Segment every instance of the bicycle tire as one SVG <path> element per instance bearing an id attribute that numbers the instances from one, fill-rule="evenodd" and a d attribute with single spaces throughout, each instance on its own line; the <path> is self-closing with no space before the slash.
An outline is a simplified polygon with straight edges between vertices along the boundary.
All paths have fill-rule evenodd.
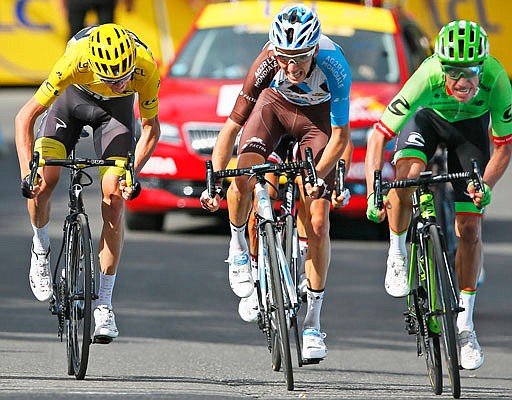
<path id="1" fill-rule="evenodd" d="M 291 357 L 290 345 L 285 306 L 284 301 L 283 290 L 279 265 L 279 260 L 276 249 L 277 244 L 275 236 L 275 232 L 272 224 L 267 222 L 264 226 L 266 240 L 267 252 L 269 258 L 270 266 L 271 286 L 273 303 L 274 309 L 272 313 L 275 332 L 274 340 L 273 342 L 278 344 L 277 349 L 274 345 L 272 350 L 273 354 L 271 358 L 275 359 L 274 352 L 279 351 L 281 362 L 280 368 L 282 366 L 286 384 L 289 391 L 294 389 L 293 371 Z"/>
<path id="2" fill-rule="evenodd" d="M 68 301 L 67 338 L 68 374 L 74 375 L 78 381 L 84 379 L 87 370 L 90 344 L 91 344 L 92 314 L 92 275 L 94 270 L 92 264 L 92 241 L 87 217 L 83 214 L 78 214 L 70 226 L 68 241 L 66 261 L 66 276 L 68 292 L 67 303 Z"/>
<path id="3" fill-rule="evenodd" d="M 300 260 L 296 258 L 299 253 L 299 241 L 298 234 L 294 217 L 291 214 L 286 216 L 285 220 L 283 236 L 284 236 L 285 254 L 288 265 L 297 294 L 297 299 L 301 298 L 298 288 L 300 283 L 300 271 L 299 273 Z M 290 330 L 292 328 L 295 339 L 298 364 L 301 368 L 303 364 L 302 353 L 296 313 L 291 319 L 290 324 Z M 294 246 L 296 251 L 296 255 L 294 258 Z M 300 301 L 299 306 L 300 308 Z"/>
<path id="4" fill-rule="evenodd" d="M 281 353 L 279 350 L 280 345 L 279 340 L 278 330 L 277 327 L 272 326 L 271 328 L 272 340 L 272 367 L 273 371 L 279 372 L 281 369 L 282 362 Z"/>
<path id="5" fill-rule="evenodd" d="M 440 343 L 438 334 L 430 331 L 428 321 L 430 310 L 429 306 L 430 302 L 428 292 L 420 283 L 420 279 L 419 274 L 423 273 L 422 270 L 427 274 L 431 266 L 427 263 L 430 263 L 432 259 L 428 252 L 429 247 L 426 239 L 420 248 L 416 247 L 418 253 L 415 256 L 415 278 L 418 283 L 418 288 L 413 293 L 414 305 L 418 326 L 417 336 L 419 334 L 419 341 L 422 353 L 425 359 L 428 376 L 432 390 L 437 395 L 441 395 L 443 390 L 442 371 L 442 367 Z M 422 261 L 426 264 L 421 265 Z"/>
<path id="6" fill-rule="evenodd" d="M 283 234 L 283 238 L 284 248 L 286 259 L 292 273 L 292 276 L 295 280 L 296 276 L 293 273 L 292 267 L 294 262 L 293 257 L 293 242 L 296 238 L 294 234 L 295 228 L 294 217 L 291 215 L 287 215 L 285 219 Z"/>
<path id="7" fill-rule="evenodd" d="M 458 353 L 456 330 L 457 306 L 457 302 L 453 297 L 450 285 L 451 280 L 448 275 L 449 264 L 447 263 L 448 255 L 444 243 L 442 242 L 438 226 L 431 225 L 429 229 L 430 239 L 435 255 L 436 268 L 435 281 L 435 285 L 437 305 L 436 314 L 440 316 L 441 322 L 441 334 L 449 381 L 450 381 L 452 394 L 454 398 L 459 398 L 461 392 Z"/>
<path id="8" fill-rule="evenodd" d="M 454 269 L 455 262 L 455 258 L 458 242 L 455 231 L 455 221 L 454 196 L 452 187 L 447 183 L 440 184 L 435 187 L 435 192 L 434 201 L 436 213 L 436 218 L 437 224 L 441 229 L 444 235 L 446 245 L 447 253 L 449 256 L 450 264 Z"/>

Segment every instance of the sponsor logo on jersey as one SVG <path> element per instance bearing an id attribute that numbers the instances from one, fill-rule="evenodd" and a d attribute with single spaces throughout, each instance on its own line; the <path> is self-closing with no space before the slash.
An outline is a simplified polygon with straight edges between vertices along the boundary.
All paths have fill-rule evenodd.
<path id="1" fill-rule="evenodd" d="M 328 56 L 322 61 L 321 65 L 323 69 L 330 71 L 333 77 L 336 82 L 338 88 L 342 88 L 347 77 L 347 73 L 343 65 L 334 57 Z"/>
<path id="2" fill-rule="evenodd" d="M 78 65 L 77 66 L 78 72 L 83 73 L 88 73 L 89 71 L 89 63 L 87 62 L 79 61 Z"/>
<path id="3" fill-rule="evenodd" d="M 510 105 L 504 112 L 502 118 L 503 122 L 508 123 L 512 122 L 512 118 L 511 107 Z"/>
<path id="4" fill-rule="evenodd" d="M 247 139 L 245 143 L 243 144 L 242 149 L 251 148 L 259 150 L 266 153 L 266 145 L 261 138 L 256 137 L 252 137 L 248 139 Z"/>
<path id="5" fill-rule="evenodd" d="M 278 67 L 277 61 L 276 59 L 272 57 L 273 58 L 268 58 L 263 60 L 255 72 L 255 81 L 254 86 L 256 87 L 260 87 L 265 79 L 274 69 Z"/>
<path id="6" fill-rule="evenodd" d="M 151 109 L 155 108 L 158 104 L 158 98 L 155 98 L 151 100 L 146 100 L 142 102 L 142 105 L 144 109 Z"/>
<path id="7" fill-rule="evenodd" d="M 138 67 L 137 66 L 134 70 L 134 73 L 143 77 L 147 76 L 146 75 L 143 69 Z"/>
<path id="8" fill-rule="evenodd" d="M 63 121 L 60 118 L 56 117 L 55 131 L 56 131 L 60 128 L 64 128 L 65 129 L 67 128 L 67 124 Z"/>
<path id="9" fill-rule="evenodd" d="M 47 80 L 44 82 L 44 86 L 43 86 L 48 93 L 45 94 L 48 96 L 52 96 L 50 95 L 58 96 L 59 94 L 58 90 L 56 90 L 54 86 Z"/>
<path id="10" fill-rule="evenodd" d="M 410 106 L 408 102 L 404 99 L 400 98 L 393 101 L 393 102 L 389 104 L 388 108 L 390 112 L 398 116 L 404 116 L 406 112 L 410 111 Z"/>
<path id="11" fill-rule="evenodd" d="M 405 143 L 407 145 L 411 145 L 415 146 L 422 147 L 425 145 L 425 141 L 421 134 L 417 132 L 411 132 L 408 137 Z"/>

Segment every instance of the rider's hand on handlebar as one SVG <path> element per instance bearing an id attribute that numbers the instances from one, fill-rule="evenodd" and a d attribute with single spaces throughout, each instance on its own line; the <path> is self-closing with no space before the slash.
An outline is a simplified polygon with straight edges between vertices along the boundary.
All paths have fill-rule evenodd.
<path id="1" fill-rule="evenodd" d="M 215 192 L 216 192 L 214 197 L 212 198 L 209 196 L 208 189 L 206 189 L 201 193 L 200 200 L 202 208 L 211 212 L 215 212 L 219 209 L 220 203 L 222 197 L 223 191 L 221 187 L 216 187 Z"/>
<path id="2" fill-rule="evenodd" d="M 327 187 L 324 180 L 318 176 L 317 180 L 317 184 L 313 186 L 310 182 L 308 178 L 305 179 L 305 183 L 304 188 L 308 197 L 315 199 L 321 198 L 324 194 Z"/>
<path id="3" fill-rule="evenodd" d="M 485 194 L 481 193 L 481 192 L 476 190 L 473 182 L 470 182 L 467 187 L 467 189 L 469 196 L 473 201 L 476 207 L 480 209 L 490 204 L 491 200 L 491 189 L 485 182 L 484 185 Z"/>
<path id="4" fill-rule="evenodd" d="M 126 179 L 125 181 L 124 179 L 120 181 L 120 189 L 122 196 L 125 200 L 132 200 L 139 196 L 141 190 L 140 182 L 136 181 L 133 189 L 129 186 L 127 186 Z"/>
<path id="5" fill-rule="evenodd" d="M 374 198 L 375 197 L 374 193 L 372 193 L 368 196 L 367 201 L 367 213 L 366 211 L 367 219 L 369 220 L 376 223 L 381 223 L 384 219 L 386 215 L 385 210 L 388 206 L 388 202 L 386 197 L 384 197 L 384 207 L 381 211 L 375 207 L 375 203 Z"/>
<path id="6" fill-rule="evenodd" d="M 41 184 L 42 180 L 41 176 L 37 173 L 37 178 L 32 191 L 30 189 L 30 174 L 29 174 L 25 176 L 25 177 L 21 182 L 21 191 L 24 198 L 31 199 L 36 198 L 41 189 Z"/>
<path id="7" fill-rule="evenodd" d="M 349 202 L 351 196 L 350 192 L 348 188 L 345 188 L 342 192 L 341 194 L 337 195 L 336 190 L 334 190 L 331 199 L 332 204 L 335 209 L 337 209 L 346 206 Z"/>

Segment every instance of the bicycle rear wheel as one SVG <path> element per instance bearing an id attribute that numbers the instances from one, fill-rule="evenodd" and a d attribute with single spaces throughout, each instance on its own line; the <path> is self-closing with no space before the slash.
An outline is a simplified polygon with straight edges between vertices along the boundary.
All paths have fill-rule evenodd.
<path id="1" fill-rule="evenodd" d="M 442 367 L 439 334 L 430 330 L 429 325 L 429 319 L 431 318 L 430 303 L 430 295 L 420 281 L 420 275 L 425 281 L 430 270 L 432 257 L 429 252 L 429 244 L 424 242 L 417 250 L 415 257 L 415 279 L 418 283 L 418 287 L 413 292 L 414 309 L 418 326 L 417 334 L 421 352 L 425 359 L 429 379 L 432 390 L 437 395 L 441 395 L 443 390 L 442 375 Z"/>
<path id="2" fill-rule="evenodd" d="M 429 230 L 431 243 L 435 254 L 435 267 L 436 313 L 441 322 L 441 334 L 445 360 L 448 371 L 448 376 L 451 386 L 452 396 L 459 399 L 461 390 L 456 330 L 456 323 L 458 303 L 453 294 L 454 290 L 452 288 L 453 281 L 448 274 L 450 274 L 446 247 L 442 241 L 437 226 L 432 225 Z"/>
<path id="3" fill-rule="evenodd" d="M 273 370 L 279 370 L 282 365 L 288 391 L 294 389 L 294 384 L 289 337 L 281 276 L 279 264 L 279 260 L 276 249 L 277 244 L 274 229 L 271 223 L 265 223 L 264 226 L 267 250 L 270 264 L 271 287 L 273 303 L 273 310 L 271 314 L 272 319 L 271 323 L 274 333 L 272 354 L 273 362 L 278 356 L 274 352 L 279 351 L 281 364 L 277 369 L 277 365 L 273 365 Z"/>
<path id="4" fill-rule="evenodd" d="M 91 343 L 92 315 L 92 276 L 93 272 L 92 241 L 87 217 L 83 214 L 78 214 L 69 227 L 66 260 L 66 276 L 68 292 L 67 303 L 68 301 L 67 339 L 68 374 L 73 375 L 79 380 L 84 379 L 88 364 L 89 348 Z"/>

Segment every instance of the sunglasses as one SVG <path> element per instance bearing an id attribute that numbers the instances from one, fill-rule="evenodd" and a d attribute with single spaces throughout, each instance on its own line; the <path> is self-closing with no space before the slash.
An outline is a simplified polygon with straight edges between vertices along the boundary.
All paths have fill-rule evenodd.
<path id="1" fill-rule="evenodd" d="M 478 65 L 466 67 L 458 67 L 447 65 L 443 65 L 443 70 L 446 75 L 451 79 L 456 80 L 460 79 L 461 76 L 463 76 L 467 79 L 471 79 L 481 74 L 483 67 L 482 65 Z"/>
<path id="2" fill-rule="evenodd" d="M 126 76 L 122 78 L 118 79 L 111 79 L 100 77 L 99 78 L 103 83 L 108 84 L 114 85 L 123 83 L 132 78 L 132 73 L 131 73 Z"/>
<path id="3" fill-rule="evenodd" d="M 274 50 L 277 60 L 287 65 L 291 63 L 298 64 L 306 62 L 311 56 L 315 53 L 316 47 L 315 47 L 310 50 L 304 53 L 294 54 L 293 55 L 282 53 L 276 48 Z"/>

